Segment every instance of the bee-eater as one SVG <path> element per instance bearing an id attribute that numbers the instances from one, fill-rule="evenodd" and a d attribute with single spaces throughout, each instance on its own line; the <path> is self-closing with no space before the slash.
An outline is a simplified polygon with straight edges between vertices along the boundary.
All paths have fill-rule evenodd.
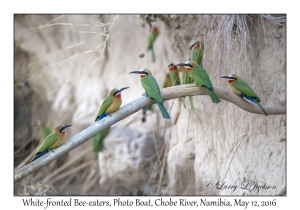
<path id="1" fill-rule="evenodd" d="M 152 75 L 152 72 L 149 70 L 145 68 L 143 68 L 138 71 L 134 71 L 130 72 L 130 74 L 133 73 L 140 74 L 140 80 L 143 87 L 146 92 L 147 96 L 148 96 L 155 100 L 162 114 L 165 119 L 170 119 L 169 113 L 167 111 L 163 104 L 160 90 L 158 84 L 156 80 Z"/>
<path id="2" fill-rule="evenodd" d="M 223 76 L 220 78 L 226 78 L 228 81 L 228 85 L 231 91 L 242 98 L 248 99 L 249 100 L 256 104 L 265 114 L 267 117 L 267 114 L 263 107 L 261 106 L 259 102 L 261 101 L 259 97 L 256 94 L 245 81 L 235 74 L 230 74 L 227 76 Z"/>
<path id="3" fill-rule="evenodd" d="M 195 61 L 187 61 L 184 63 L 176 64 L 179 66 L 184 66 L 186 70 L 187 70 L 189 75 L 198 85 L 203 86 L 205 87 L 213 103 L 218 103 L 222 101 L 218 97 L 213 90 L 214 89 L 211 81 L 208 74 L 204 68 L 196 63 Z"/>
<path id="4" fill-rule="evenodd" d="M 170 87 L 172 86 L 172 81 L 171 77 L 169 73 L 166 73 L 165 80 L 164 81 L 163 88 Z"/>
<path id="5" fill-rule="evenodd" d="M 39 147 L 36 152 L 34 156 L 30 162 L 34 161 L 35 160 L 48 152 L 53 149 L 59 146 L 64 142 L 65 134 L 65 129 L 70 126 L 73 126 L 71 125 L 60 125 L 56 127 L 55 127 L 52 132 L 48 135 Z"/>
<path id="6" fill-rule="evenodd" d="M 172 86 L 179 85 L 180 85 L 180 81 L 178 68 L 172 63 L 168 65 L 169 72 L 172 82 Z"/>
<path id="7" fill-rule="evenodd" d="M 187 70 L 184 68 L 184 70 L 182 72 L 182 84 L 193 84 L 194 82 L 189 75 Z M 191 109 L 194 109 L 193 100 L 192 96 L 189 96 L 190 106 L 191 104 Z"/>
<path id="8" fill-rule="evenodd" d="M 38 121 L 37 123 L 38 127 L 41 131 L 41 135 L 43 138 L 44 140 L 51 132 L 50 128 L 46 126 L 43 122 Z"/>
<path id="9" fill-rule="evenodd" d="M 165 79 L 164 81 L 163 88 L 170 87 L 172 86 L 172 80 L 169 73 L 166 73 Z M 152 105 L 153 104 L 149 105 L 143 108 L 143 115 L 142 122 L 146 122 L 146 116 L 147 110 L 152 111 Z"/>
<path id="10" fill-rule="evenodd" d="M 151 50 L 152 56 L 152 60 L 154 63 L 156 59 L 155 55 L 153 45 L 159 33 L 158 28 L 156 27 L 152 27 L 150 30 L 150 34 L 148 40 L 148 44 L 147 49 L 148 51 Z"/>
<path id="11" fill-rule="evenodd" d="M 109 127 L 105 129 L 99 133 L 95 136 L 94 136 L 92 140 L 93 144 L 93 148 L 95 160 L 98 156 L 98 153 L 103 150 L 104 140 L 108 133 L 109 133 L 110 127 Z"/>
<path id="12" fill-rule="evenodd" d="M 202 66 L 202 60 L 204 48 L 204 45 L 201 45 L 198 40 L 196 43 L 195 41 L 190 44 L 191 52 L 191 61 L 195 61 L 198 64 Z"/>
<path id="13" fill-rule="evenodd" d="M 14 79 L 14 90 L 22 89 L 24 86 L 25 85 L 17 80 L 19 79 Z"/>
<path id="14" fill-rule="evenodd" d="M 172 80 L 169 73 L 166 73 L 165 79 L 164 81 L 163 88 L 170 87 L 172 86 Z M 142 111 L 143 115 L 142 122 L 145 122 L 146 120 L 146 114 L 147 110 L 152 111 L 152 105 L 153 104 L 149 105 L 143 108 Z"/>
<path id="15" fill-rule="evenodd" d="M 125 88 L 117 89 L 115 88 L 109 91 L 108 95 L 105 99 L 100 108 L 97 114 L 95 121 L 98 121 L 102 119 L 108 115 L 118 110 L 120 107 L 122 103 L 121 92 L 130 87 L 123 87 Z M 110 127 L 107 128 L 103 130 L 95 136 L 94 136 L 92 140 L 93 144 L 94 157 L 97 158 L 100 151 L 102 151 L 104 143 L 104 140 L 108 133 L 109 133 Z"/>
<path id="16" fill-rule="evenodd" d="M 169 74 L 170 74 L 172 81 L 172 86 L 179 85 L 181 84 L 179 74 L 179 70 L 176 65 L 175 65 L 172 63 L 168 65 Z M 184 102 L 185 98 L 186 97 L 181 97 L 180 100 L 183 104 L 186 109 L 185 100 Z"/>
<path id="17" fill-rule="evenodd" d="M 95 121 L 97 121 L 114 112 L 117 111 L 120 107 L 122 103 L 121 92 L 130 87 L 123 87 L 125 88 L 117 89 L 115 88 L 110 91 L 109 91 L 108 95 L 105 99 L 100 108 L 97 114 Z"/>

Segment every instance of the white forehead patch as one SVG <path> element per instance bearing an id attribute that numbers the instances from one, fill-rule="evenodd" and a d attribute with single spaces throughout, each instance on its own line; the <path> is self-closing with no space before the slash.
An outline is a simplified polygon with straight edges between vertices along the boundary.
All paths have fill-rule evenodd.
<path id="1" fill-rule="evenodd" d="M 138 71 L 146 71 L 147 73 L 147 69 L 146 68 L 142 68 Z"/>
<path id="2" fill-rule="evenodd" d="M 236 77 L 232 74 L 229 74 L 228 77 Z"/>

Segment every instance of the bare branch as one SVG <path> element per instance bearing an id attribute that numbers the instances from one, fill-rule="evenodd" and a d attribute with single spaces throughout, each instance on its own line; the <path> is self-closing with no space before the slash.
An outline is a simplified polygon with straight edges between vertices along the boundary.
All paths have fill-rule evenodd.
<path id="1" fill-rule="evenodd" d="M 72 137 L 59 147 L 51 151 L 29 164 L 15 171 L 14 180 L 15 182 L 27 176 L 40 168 L 53 161 L 64 154 L 75 148 L 99 133 L 99 132 L 125 118 L 130 115 L 151 104 L 155 103 L 154 101 L 143 96 L 129 103 L 124 106 L 119 110 L 111 115 L 99 121 L 94 123 L 79 133 Z M 194 84 L 192 85 L 180 85 L 167 88 L 163 89 L 162 92 L 163 100 L 168 100 L 178 98 L 185 96 L 194 95 L 207 95 L 207 90 Z M 214 86 L 216 94 L 221 98 L 225 100 L 234 104 L 244 110 L 248 112 L 259 114 L 265 114 L 254 104 L 252 104 L 235 95 L 235 94 L 223 87 Z M 286 114 L 286 107 L 264 107 L 265 111 L 270 115 Z M 212 106 L 220 106 L 220 104 L 212 104 Z"/>

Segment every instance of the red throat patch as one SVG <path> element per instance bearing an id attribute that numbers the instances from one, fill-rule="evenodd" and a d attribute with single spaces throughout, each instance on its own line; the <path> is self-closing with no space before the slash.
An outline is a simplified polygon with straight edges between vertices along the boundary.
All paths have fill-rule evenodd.
<path id="1" fill-rule="evenodd" d="M 235 81 L 236 80 L 230 79 L 228 79 L 228 83 L 231 83 Z"/>
<path id="2" fill-rule="evenodd" d="M 171 71 L 174 71 L 175 70 L 175 66 L 173 66 L 169 67 L 170 72 Z"/>
<path id="3" fill-rule="evenodd" d="M 185 67 L 188 72 L 192 69 L 189 67 Z"/>
<path id="4" fill-rule="evenodd" d="M 146 75 L 144 74 L 140 74 L 140 78 L 144 78 Z"/>
<path id="5" fill-rule="evenodd" d="M 200 48 L 200 44 L 198 43 L 192 47 L 194 48 L 192 49 L 196 49 Z"/>
<path id="6" fill-rule="evenodd" d="M 62 131 L 61 134 L 65 135 L 65 131 Z"/>
<path id="7" fill-rule="evenodd" d="M 119 93 L 114 97 L 121 98 L 121 93 Z"/>

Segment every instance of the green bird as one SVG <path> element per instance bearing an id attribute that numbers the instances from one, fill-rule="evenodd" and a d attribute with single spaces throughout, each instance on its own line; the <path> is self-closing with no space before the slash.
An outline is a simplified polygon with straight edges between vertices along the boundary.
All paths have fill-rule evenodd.
<path id="1" fill-rule="evenodd" d="M 172 81 L 171 77 L 169 73 L 166 73 L 164 82 L 163 87 L 164 88 L 171 87 L 172 85 Z"/>
<path id="2" fill-rule="evenodd" d="M 184 70 L 182 74 L 182 84 L 193 84 L 194 82 L 189 75 L 187 71 L 188 70 Z M 192 109 L 194 109 L 193 97 L 192 96 L 188 96 L 190 102 L 191 108 Z"/>
<path id="3" fill-rule="evenodd" d="M 190 45 L 191 51 L 190 56 L 190 60 L 195 62 L 202 66 L 202 58 L 204 49 L 203 45 L 200 45 L 199 41 L 195 42 L 194 40 Z M 185 84 L 193 84 L 194 82 L 190 77 L 187 71 L 185 70 L 182 75 L 182 83 Z M 192 96 L 189 96 L 189 100 L 191 105 L 191 108 L 194 109 L 193 98 Z"/>
<path id="4" fill-rule="evenodd" d="M 205 87 L 213 103 L 218 103 L 222 101 L 218 97 L 213 90 L 214 89 L 211 81 L 209 77 L 209 76 L 204 68 L 196 63 L 195 61 L 187 61 L 184 63 L 177 64 L 177 66 L 184 66 L 186 70 L 187 70 L 189 75 L 198 85 L 203 86 Z"/>
<path id="5" fill-rule="evenodd" d="M 204 45 L 201 45 L 198 40 L 196 43 L 195 41 L 190 44 L 191 51 L 190 56 L 191 54 L 191 61 L 195 61 L 198 64 L 202 66 L 202 60 L 204 49 Z"/>
<path id="6" fill-rule="evenodd" d="M 108 128 L 107 128 L 103 130 L 95 136 L 94 136 L 92 140 L 93 144 L 93 148 L 94 156 L 95 160 L 98 156 L 98 153 L 102 151 L 104 147 L 104 140 L 107 135 L 108 135 L 110 128 L 109 126 Z"/>
<path id="7" fill-rule="evenodd" d="M 14 90 L 22 89 L 24 87 L 24 83 L 19 82 L 19 80 L 18 79 L 14 79 Z"/>
<path id="8" fill-rule="evenodd" d="M 175 65 L 172 63 L 168 65 L 169 74 L 170 74 L 172 81 L 172 86 L 180 85 L 181 84 L 179 74 L 179 70 L 176 65 Z M 180 100 L 183 104 L 186 109 L 185 100 L 184 102 L 185 98 L 186 97 L 181 97 Z"/>
<path id="9" fill-rule="evenodd" d="M 44 139 L 51 133 L 51 129 L 48 127 L 42 122 L 38 121 L 37 123 L 38 127 L 40 130 L 41 131 L 41 135 L 43 138 Z"/>
<path id="10" fill-rule="evenodd" d="M 259 102 L 261 102 L 260 98 L 257 95 L 250 87 L 245 81 L 235 74 L 230 74 L 227 76 L 223 76 L 220 78 L 226 78 L 228 81 L 228 85 L 231 91 L 242 98 L 247 99 L 251 101 L 257 105 L 265 114 L 267 117 L 267 114 L 263 107 L 261 106 Z"/>
<path id="11" fill-rule="evenodd" d="M 115 89 L 110 90 L 107 96 L 101 106 L 97 114 L 95 121 L 101 120 L 109 114 L 110 114 L 118 110 L 120 107 L 122 103 L 121 92 L 124 90 L 129 88 L 130 87 L 125 87 L 120 89 L 113 88 Z"/>
<path id="12" fill-rule="evenodd" d="M 97 114 L 95 121 L 98 121 L 102 119 L 108 115 L 118 110 L 119 110 L 120 107 L 122 103 L 121 92 L 124 90 L 129 88 L 130 87 L 126 87 L 119 89 L 113 88 L 115 89 L 110 90 L 107 96 L 101 106 Z M 104 140 L 108 133 L 109 133 L 110 127 L 108 127 L 102 131 L 92 138 L 93 148 L 95 160 L 98 157 L 98 153 L 103 150 Z"/>
<path id="13" fill-rule="evenodd" d="M 166 73 L 165 79 L 164 81 L 163 88 L 170 87 L 172 86 L 172 80 L 169 73 Z M 152 104 L 145 107 L 142 109 L 143 113 L 142 123 L 143 122 L 147 121 L 146 120 L 146 114 L 147 110 L 152 111 L 152 105 Z"/>
<path id="14" fill-rule="evenodd" d="M 35 160 L 48 152 L 53 149 L 59 146 L 64 142 L 65 136 L 65 130 L 68 126 L 69 127 L 73 125 L 60 125 L 56 127 L 55 127 L 51 133 L 47 136 L 37 150 L 34 156 L 30 162 L 34 161 Z"/>
<path id="15" fill-rule="evenodd" d="M 156 27 L 152 27 L 150 30 L 150 34 L 148 38 L 148 44 L 147 49 L 148 51 L 151 50 L 152 57 L 152 61 L 155 62 L 156 58 L 154 51 L 153 45 L 159 33 L 158 28 Z"/>
<path id="16" fill-rule="evenodd" d="M 152 75 L 152 72 L 149 70 L 145 68 L 144 68 L 137 71 L 133 71 L 129 73 L 132 74 L 130 73 L 140 74 L 140 80 L 143 87 L 146 92 L 147 98 L 148 96 L 155 100 L 162 114 L 165 119 L 170 119 L 169 113 L 167 111 L 163 104 L 163 103 L 160 91 L 158 84 L 156 80 Z"/>
<path id="17" fill-rule="evenodd" d="M 193 84 L 194 82 L 190 76 L 189 75 L 187 70 L 185 68 L 182 72 L 182 84 Z M 190 106 L 191 104 L 191 109 L 194 109 L 193 99 L 192 96 L 189 96 Z"/>
<path id="18" fill-rule="evenodd" d="M 178 66 L 176 66 L 172 63 L 168 65 L 169 72 L 172 82 L 172 86 L 180 85 L 179 71 L 177 67 Z"/>

